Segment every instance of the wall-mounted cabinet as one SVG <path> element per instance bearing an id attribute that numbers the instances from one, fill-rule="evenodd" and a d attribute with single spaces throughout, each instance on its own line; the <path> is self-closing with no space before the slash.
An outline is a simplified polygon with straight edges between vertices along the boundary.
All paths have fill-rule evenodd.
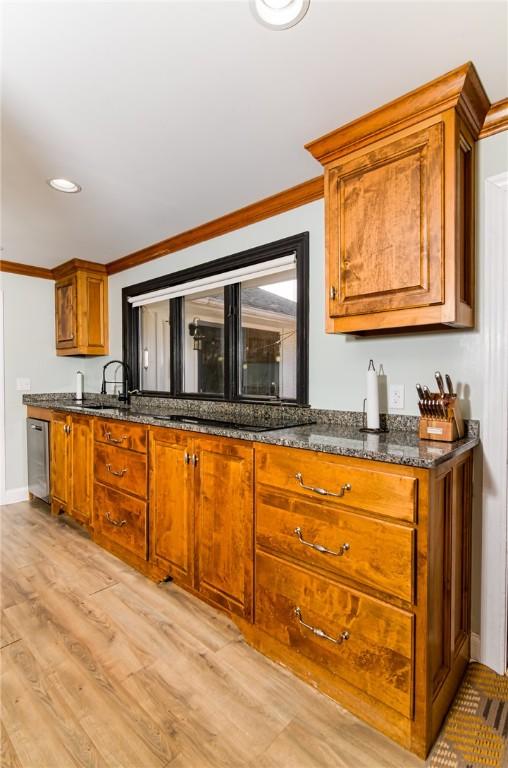
<path id="1" fill-rule="evenodd" d="M 325 178 L 327 332 L 365 333 L 474 326 L 474 190 L 475 144 L 489 106 L 489 102 L 472 64 L 468 64 L 306 146 L 325 168 Z"/>
<path id="2" fill-rule="evenodd" d="M 103 265 L 75 260 L 66 263 L 55 270 L 55 331 L 57 355 L 80 355 L 108 355 L 108 281 L 106 269 Z"/>

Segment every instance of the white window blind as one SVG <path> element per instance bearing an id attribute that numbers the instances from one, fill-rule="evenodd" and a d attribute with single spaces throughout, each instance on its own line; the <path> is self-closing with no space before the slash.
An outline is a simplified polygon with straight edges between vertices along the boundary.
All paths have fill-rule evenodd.
<path id="1" fill-rule="evenodd" d="M 206 290 L 211 291 L 219 289 L 227 285 L 277 274 L 293 269 L 296 262 L 296 253 L 260 263 L 218 274 L 208 277 L 187 282 L 133 297 L 129 297 L 128 302 L 137 307 L 164 300 L 172 299 L 202 292 Z"/>

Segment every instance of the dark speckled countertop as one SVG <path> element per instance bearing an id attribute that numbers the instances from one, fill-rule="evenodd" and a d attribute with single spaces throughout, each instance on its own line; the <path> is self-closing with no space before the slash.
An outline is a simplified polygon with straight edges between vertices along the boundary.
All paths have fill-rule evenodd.
<path id="1" fill-rule="evenodd" d="M 479 442 L 479 424 L 473 420 L 467 423 L 467 436 L 454 443 L 423 441 L 418 438 L 417 430 L 418 418 L 411 416 L 386 416 L 390 432 L 377 435 L 360 433 L 361 413 L 346 411 L 327 411 L 291 407 L 235 405 L 220 403 L 169 400 L 165 398 L 134 398 L 131 407 L 100 410 L 77 406 L 69 394 L 58 394 L 24 395 L 23 402 L 27 405 L 124 421 L 147 424 L 268 444 L 284 446 L 421 468 L 429 469 L 476 446 Z M 252 419 L 257 415 L 271 423 L 270 419 L 305 422 L 302 426 L 296 426 L 259 432 L 251 431 L 247 428 L 237 429 L 176 421 L 169 422 L 161 417 L 168 413 L 186 415 L 198 414 L 210 418 L 234 418 L 240 422 Z M 112 404 L 117 402 L 110 396 L 87 395 L 90 401 Z"/>

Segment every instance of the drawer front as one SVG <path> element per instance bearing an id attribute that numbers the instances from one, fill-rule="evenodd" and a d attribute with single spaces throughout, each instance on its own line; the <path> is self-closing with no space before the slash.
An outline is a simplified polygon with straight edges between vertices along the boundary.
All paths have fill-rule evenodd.
<path id="1" fill-rule="evenodd" d="M 102 483 L 116 488 L 124 492 L 131 493 L 143 498 L 147 498 L 147 459 L 145 455 L 99 443 L 95 443 L 94 450 L 94 465 L 95 479 Z"/>
<path id="2" fill-rule="evenodd" d="M 256 560 L 256 624 L 271 636 L 320 667 L 323 672 L 339 683 L 341 678 L 405 716 L 412 717 L 412 681 L 413 616 L 409 613 L 355 591 L 344 588 L 326 578 L 318 576 L 264 553 L 258 553 Z M 312 627 L 321 634 L 313 632 Z"/>
<path id="3" fill-rule="evenodd" d="M 309 502 L 298 496 L 290 497 L 263 487 L 257 492 L 256 513 L 256 545 L 282 555 L 297 559 L 303 564 L 326 570 L 333 574 L 353 579 L 409 602 L 413 599 L 414 538 L 415 532 L 411 528 L 367 517 L 335 507 Z"/>
<path id="4" fill-rule="evenodd" d="M 286 491 L 292 494 L 297 493 L 309 499 L 320 499 L 329 503 L 362 510 L 372 513 L 412 522 L 416 517 L 417 489 L 417 479 L 406 474 L 376 469 L 375 463 L 364 460 L 352 461 L 296 449 L 263 447 L 256 450 L 256 475 L 257 481 Z"/>
<path id="5" fill-rule="evenodd" d="M 110 445 L 143 453 L 147 452 L 147 427 L 143 425 L 132 424 L 127 422 L 109 421 L 100 418 L 95 420 L 94 431 L 95 440 Z"/>
<path id="6" fill-rule="evenodd" d="M 95 530 L 111 541 L 143 559 L 147 559 L 147 506 L 145 502 L 98 483 L 94 484 L 94 526 Z"/>

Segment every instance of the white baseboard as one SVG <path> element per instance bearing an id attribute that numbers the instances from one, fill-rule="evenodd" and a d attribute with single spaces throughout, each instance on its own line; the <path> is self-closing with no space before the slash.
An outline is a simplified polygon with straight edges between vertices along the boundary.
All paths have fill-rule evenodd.
<path id="1" fill-rule="evenodd" d="M 476 633 L 471 633 L 471 645 L 470 650 L 471 660 L 478 662 L 480 661 L 480 651 L 481 647 L 480 640 L 480 635 Z"/>
<path id="2" fill-rule="evenodd" d="M 5 492 L 4 497 L 1 501 L 2 504 L 14 504 L 19 502 L 28 500 L 29 496 L 27 487 L 22 487 L 18 488 L 12 489 L 7 489 Z"/>

